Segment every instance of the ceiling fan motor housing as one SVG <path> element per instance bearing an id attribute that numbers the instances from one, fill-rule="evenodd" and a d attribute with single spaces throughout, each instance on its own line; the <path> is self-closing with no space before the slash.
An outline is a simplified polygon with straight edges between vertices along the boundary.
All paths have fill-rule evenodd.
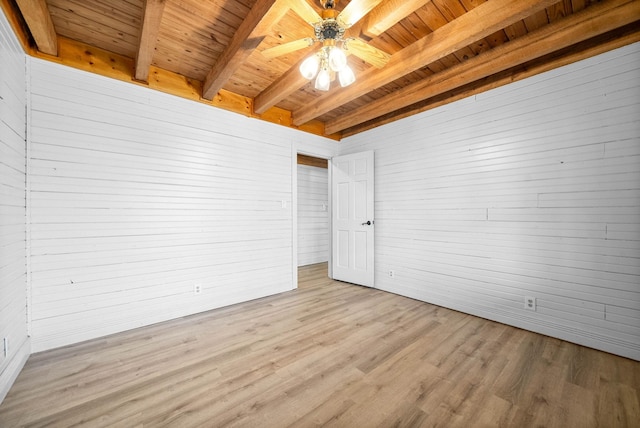
<path id="1" fill-rule="evenodd" d="M 337 41 L 342 40 L 345 32 L 345 28 L 340 25 L 336 20 L 331 18 L 329 19 L 325 19 L 321 22 L 315 26 L 315 37 L 318 41 L 333 40 Z"/>

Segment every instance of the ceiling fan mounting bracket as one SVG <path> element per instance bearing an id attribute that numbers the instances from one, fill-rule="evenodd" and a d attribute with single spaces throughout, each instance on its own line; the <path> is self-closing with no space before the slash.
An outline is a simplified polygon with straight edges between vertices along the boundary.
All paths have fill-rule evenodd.
<path id="1" fill-rule="evenodd" d="M 338 2 L 338 0 L 320 0 L 320 2 L 321 6 L 325 9 L 333 9 L 336 5 Z"/>

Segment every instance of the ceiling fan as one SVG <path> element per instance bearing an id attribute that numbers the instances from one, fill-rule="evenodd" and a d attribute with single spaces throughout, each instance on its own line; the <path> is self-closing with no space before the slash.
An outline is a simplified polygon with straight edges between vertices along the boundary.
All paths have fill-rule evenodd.
<path id="1" fill-rule="evenodd" d="M 331 81 L 338 75 L 341 86 L 347 86 L 355 81 L 355 75 L 347 63 L 346 54 L 352 54 L 379 69 L 388 63 L 391 55 L 370 45 L 361 39 L 354 37 L 345 37 L 345 32 L 383 0 L 353 0 L 339 13 L 335 8 L 339 0 L 319 0 L 323 8 L 321 16 L 304 0 L 291 0 L 290 8 L 314 28 L 314 37 L 308 37 L 266 49 L 261 53 L 268 58 L 273 58 L 311 46 L 318 42 L 322 43 L 320 50 L 305 60 L 300 67 L 300 72 L 306 79 L 310 80 L 316 77 L 315 88 L 324 91 L 329 89 Z"/>

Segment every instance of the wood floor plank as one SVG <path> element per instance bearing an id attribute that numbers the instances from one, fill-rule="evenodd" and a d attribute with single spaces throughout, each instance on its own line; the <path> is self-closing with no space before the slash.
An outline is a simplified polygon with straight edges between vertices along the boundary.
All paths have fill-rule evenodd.
<path id="1" fill-rule="evenodd" d="M 634 361 L 407 298 L 327 279 L 326 263 L 300 268 L 297 290 L 37 354 L 32 355 L 0 408 L 0 427 L 7 427 L 257 427 L 400 427 L 443 426 L 636 427 L 640 417 L 640 362 Z"/>

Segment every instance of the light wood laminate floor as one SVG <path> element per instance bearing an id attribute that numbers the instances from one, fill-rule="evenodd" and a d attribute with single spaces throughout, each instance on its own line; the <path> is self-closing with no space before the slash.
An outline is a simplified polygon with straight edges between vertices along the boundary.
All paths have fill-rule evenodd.
<path id="1" fill-rule="evenodd" d="M 66 347 L 32 355 L 0 408 L 0 427 L 182 427 L 397 427 L 441 426 L 446 427 L 640 427 L 640 363 L 483 319 L 384 292 L 328 280 L 324 263 L 300 269 L 300 286 L 298 290 Z"/>

